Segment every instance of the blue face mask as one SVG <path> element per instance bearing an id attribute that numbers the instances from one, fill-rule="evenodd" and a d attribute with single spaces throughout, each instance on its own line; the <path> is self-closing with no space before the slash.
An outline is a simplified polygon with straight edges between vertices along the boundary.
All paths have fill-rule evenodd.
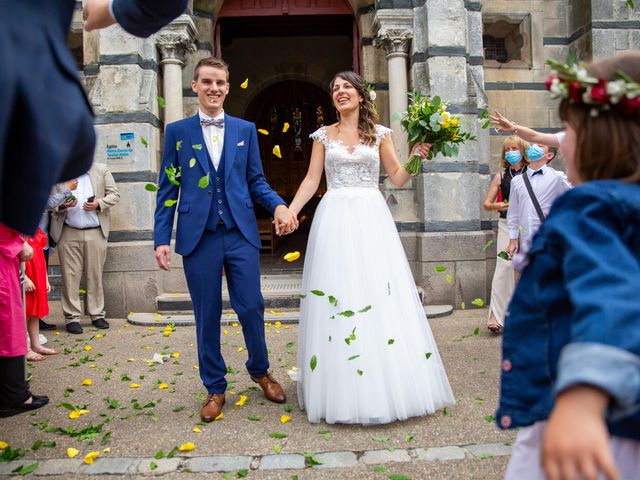
<path id="1" fill-rule="evenodd" d="M 513 151 L 509 151 L 505 152 L 505 158 L 509 164 L 514 165 L 518 163 L 522 160 L 522 155 L 520 151 L 519 150 L 515 150 Z"/>
<path id="2" fill-rule="evenodd" d="M 542 148 L 535 144 L 530 146 L 526 149 L 526 154 L 530 161 L 535 161 L 539 160 L 544 157 L 545 154 Z"/>

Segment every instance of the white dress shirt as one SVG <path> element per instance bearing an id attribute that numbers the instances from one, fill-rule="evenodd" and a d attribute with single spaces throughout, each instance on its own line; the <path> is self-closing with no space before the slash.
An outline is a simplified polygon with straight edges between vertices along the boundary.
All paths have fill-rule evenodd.
<path id="1" fill-rule="evenodd" d="M 522 175 L 518 175 L 512 179 L 510 188 L 509 205 L 507 216 L 507 221 L 510 239 L 517 239 L 521 233 L 521 251 L 527 251 L 533 237 L 540 226 L 541 222 L 528 192 Z M 545 164 L 540 168 L 536 170 L 528 168 L 524 174 L 528 176 L 534 193 L 543 212 L 546 216 L 555 200 L 572 187 L 565 174 L 552 168 Z"/>
<path id="2" fill-rule="evenodd" d="M 224 128 L 219 128 L 212 125 L 205 127 L 201 127 L 207 149 L 215 170 L 218 168 L 222 153 L 224 141 Z M 222 112 L 215 117 L 211 117 L 205 114 L 201 111 L 199 111 L 199 117 L 201 120 L 220 119 L 224 119 L 224 112 Z"/>
<path id="3" fill-rule="evenodd" d="M 67 213 L 64 223 L 74 228 L 82 229 L 99 227 L 100 223 L 97 210 L 87 211 L 83 210 L 83 206 L 87 199 L 95 194 L 88 174 L 84 174 L 78 178 L 78 186 L 73 192 L 78 201 L 75 207 L 67 209 Z"/>

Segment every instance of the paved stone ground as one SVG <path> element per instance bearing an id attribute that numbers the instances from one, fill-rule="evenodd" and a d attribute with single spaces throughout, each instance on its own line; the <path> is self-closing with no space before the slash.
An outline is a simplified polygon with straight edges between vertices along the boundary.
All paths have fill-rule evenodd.
<path id="1" fill-rule="evenodd" d="M 310 424 L 297 405 L 296 388 L 285 372 L 295 364 L 297 325 L 266 325 L 273 374 L 284 384 L 289 398 L 286 407 L 265 401 L 244 370 L 246 355 L 240 326 L 225 325 L 223 352 L 231 372 L 227 377 L 231 384 L 223 419 L 207 425 L 199 423 L 198 412 L 204 393 L 198 374 L 193 327 L 178 327 L 166 337 L 162 326 L 146 327 L 125 324 L 125 320 L 113 320 L 111 330 L 99 331 L 86 325 L 84 335 L 47 334 L 51 345 L 62 353 L 29 366 L 34 393 L 49 395 L 52 403 L 36 412 L 0 420 L 0 440 L 26 453 L 18 462 L 0 463 L 0 475 L 10 475 L 14 468 L 39 462 L 34 475 L 40 478 L 77 479 L 109 474 L 109 478 L 140 478 L 162 474 L 166 479 L 234 478 L 273 479 L 387 479 L 392 478 L 425 479 L 495 479 L 503 477 L 514 433 L 498 431 L 492 421 L 498 395 L 500 338 L 485 334 L 486 309 L 461 311 L 430 322 L 458 402 L 456 406 L 432 416 L 412 419 L 384 426 L 355 426 Z M 173 458 L 153 459 L 160 450 L 165 454 L 186 442 L 194 442 L 194 450 L 176 453 Z M 101 425 L 99 434 L 91 439 L 68 435 L 91 426 Z M 73 420 L 63 403 L 90 411 Z M 102 452 L 92 465 L 83 464 L 82 457 L 93 450 Z M 163 364 L 149 362 L 155 353 L 170 355 Z M 38 440 L 57 444 L 27 451 Z M 81 452 L 74 460 L 65 455 L 69 446 Z M 235 406 L 241 394 L 248 396 L 245 405 Z M 291 421 L 281 424 L 281 416 L 290 415 Z M 93 380 L 91 386 L 81 386 L 86 378 Z M 273 438 L 270 434 L 286 434 L 285 438 Z M 312 467 L 313 459 L 323 463 Z M 62 323 L 58 314 L 52 320 Z"/>

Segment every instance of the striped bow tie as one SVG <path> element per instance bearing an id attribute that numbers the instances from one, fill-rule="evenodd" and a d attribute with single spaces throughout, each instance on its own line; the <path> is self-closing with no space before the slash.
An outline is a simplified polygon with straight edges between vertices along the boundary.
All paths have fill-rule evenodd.
<path id="1" fill-rule="evenodd" d="M 224 126 L 224 118 L 214 119 L 204 119 L 200 118 L 200 123 L 202 127 L 214 126 L 218 128 L 223 128 Z"/>

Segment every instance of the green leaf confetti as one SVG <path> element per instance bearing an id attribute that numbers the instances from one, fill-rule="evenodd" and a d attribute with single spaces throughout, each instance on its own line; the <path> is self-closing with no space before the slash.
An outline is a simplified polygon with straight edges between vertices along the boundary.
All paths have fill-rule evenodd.
<path id="1" fill-rule="evenodd" d="M 198 187 L 202 189 L 204 189 L 208 187 L 210 183 L 209 173 L 199 179 L 198 183 Z"/>

